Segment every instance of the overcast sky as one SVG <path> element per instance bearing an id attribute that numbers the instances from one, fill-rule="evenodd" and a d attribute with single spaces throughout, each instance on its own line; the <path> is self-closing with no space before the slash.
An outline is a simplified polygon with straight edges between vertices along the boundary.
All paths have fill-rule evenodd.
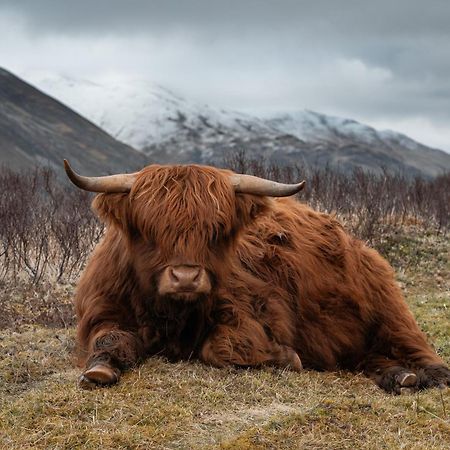
<path id="1" fill-rule="evenodd" d="M 72 77 L 96 80 L 106 75 L 136 78 L 149 78 L 197 101 L 257 113 L 263 112 L 307 109 L 352 118 L 379 128 L 388 128 L 403 132 L 426 144 L 450 151 L 450 0 L 306 0 L 160 0 L 0 0 L 0 65 L 22 76 L 33 71 L 58 72 Z"/>

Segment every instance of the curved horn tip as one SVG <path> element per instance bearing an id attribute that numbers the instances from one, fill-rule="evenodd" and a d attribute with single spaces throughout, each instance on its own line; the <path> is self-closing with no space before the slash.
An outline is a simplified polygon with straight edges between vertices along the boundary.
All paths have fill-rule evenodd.
<path id="1" fill-rule="evenodd" d="M 75 184 L 77 184 L 76 181 L 76 175 L 72 168 L 71 167 L 67 159 L 64 159 L 63 162 L 65 171 L 70 180 Z"/>
<path id="2" fill-rule="evenodd" d="M 284 188 L 282 194 L 280 191 L 279 196 L 291 196 L 296 194 L 303 190 L 306 184 L 306 180 L 305 182 L 304 180 L 299 183 L 291 185 L 285 185 L 283 186 Z"/>
<path id="3" fill-rule="evenodd" d="M 306 181 L 304 179 L 303 181 L 299 183 L 297 188 L 296 193 L 297 193 L 304 189 L 305 185 L 306 185 Z"/>
<path id="4" fill-rule="evenodd" d="M 231 177 L 232 183 L 236 193 L 244 193 L 263 196 L 280 197 L 285 197 L 294 195 L 303 189 L 306 183 L 305 180 L 297 184 L 289 184 L 281 183 L 258 177 L 244 174 L 236 174 Z"/>
<path id="5" fill-rule="evenodd" d="M 120 174 L 96 177 L 81 176 L 74 171 L 66 159 L 64 159 L 64 166 L 66 174 L 73 184 L 82 189 L 90 192 L 105 193 L 128 193 L 130 190 L 136 178 L 137 173 L 125 174 Z"/>
<path id="6" fill-rule="evenodd" d="M 65 159 L 63 160 L 64 166 L 64 168 L 67 174 L 69 172 L 73 172 L 73 171 L 67 159 Z"/>

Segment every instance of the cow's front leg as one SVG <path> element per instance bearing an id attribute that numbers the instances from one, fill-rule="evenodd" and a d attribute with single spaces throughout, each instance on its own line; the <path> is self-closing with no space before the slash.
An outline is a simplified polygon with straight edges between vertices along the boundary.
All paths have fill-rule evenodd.
<path id="1" fill-rule="evenodd" d="M 87 389 L 97 386 L 104 386 L 114 384 L 119 380 L 121 372 L 127 368 L 135 364 L 143 357 L 144 353 L 142 342 L 136 333 L 115 329 L 105 328 L 107 329 L 101 329 L 94 334 L 89 341 L 88 351 L 85 364 L 85 368 L 79 379 L 80 386 Z"/>
<path id="2" fill-rule="evenodd" d="M 286 345 L 282 345 L 270 339 L 265 332 L 262 326 L 256 320 L 240 320 L 238 325 L 218 325 L 212 333 L 206 340 L 201 350 L 200 357 L 203 361 L 218 367 L 223 367 L 228 365 L 247 366 L 251 366 L 272 365 L 280 367 L 287 367 L 298 372 L 302 370 L 302 364 L 300 358 L 296 352 L 292 347 Z"/>

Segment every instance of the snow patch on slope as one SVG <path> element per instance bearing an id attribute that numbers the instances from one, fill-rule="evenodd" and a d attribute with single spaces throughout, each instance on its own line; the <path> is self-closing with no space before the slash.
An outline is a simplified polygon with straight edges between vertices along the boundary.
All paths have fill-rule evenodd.
<path id="1" fill-rule="evenodd" d="M 29 74 L 28 79 L 44 92 L 58 99 L 102 128 L 118 139 L 138 149 L 170 139 L 183 129 L 203 133 L 205 139 L 215 139 L 222 134 L 234 132 L 240 135 L 253 134 L 265 130 L 269 127 L 261 120 L 243 113 L 212 108 L 208 106 L 189 102 L 185 98 L 162 86 L 146 80 L 103 79 L 97 81 L 75 80 L 65 76 L 50 74 Z"/>

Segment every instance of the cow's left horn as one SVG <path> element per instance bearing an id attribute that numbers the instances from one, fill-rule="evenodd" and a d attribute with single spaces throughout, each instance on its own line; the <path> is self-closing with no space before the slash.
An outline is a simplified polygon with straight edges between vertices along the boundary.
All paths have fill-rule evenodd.
<path id="1" fill-rule="evenodd" d="M 303 189 L 305 185 L 305 180 L 297 184 L 288 184 L 280 183 L 250 175 L 237 174 L 231 176 L 231 181 L 236 193 L 243 193 L 263 196 L 280 197 L 290 196 L 295 194 Z"/>
<path id="2" fill-rule="evenodd" d="M 137 173 L 125 174 L 119 174 L 107 176 L 95 177 L 89 177 L 78 175 L 70 166 L 67 160 L 64 159 L 64 166 L 67 175 L 72 182 L 74 184 L 81 189 L 92 192 L 105 193 L 124 193 L 129 192 L 136 178 Z"/>

